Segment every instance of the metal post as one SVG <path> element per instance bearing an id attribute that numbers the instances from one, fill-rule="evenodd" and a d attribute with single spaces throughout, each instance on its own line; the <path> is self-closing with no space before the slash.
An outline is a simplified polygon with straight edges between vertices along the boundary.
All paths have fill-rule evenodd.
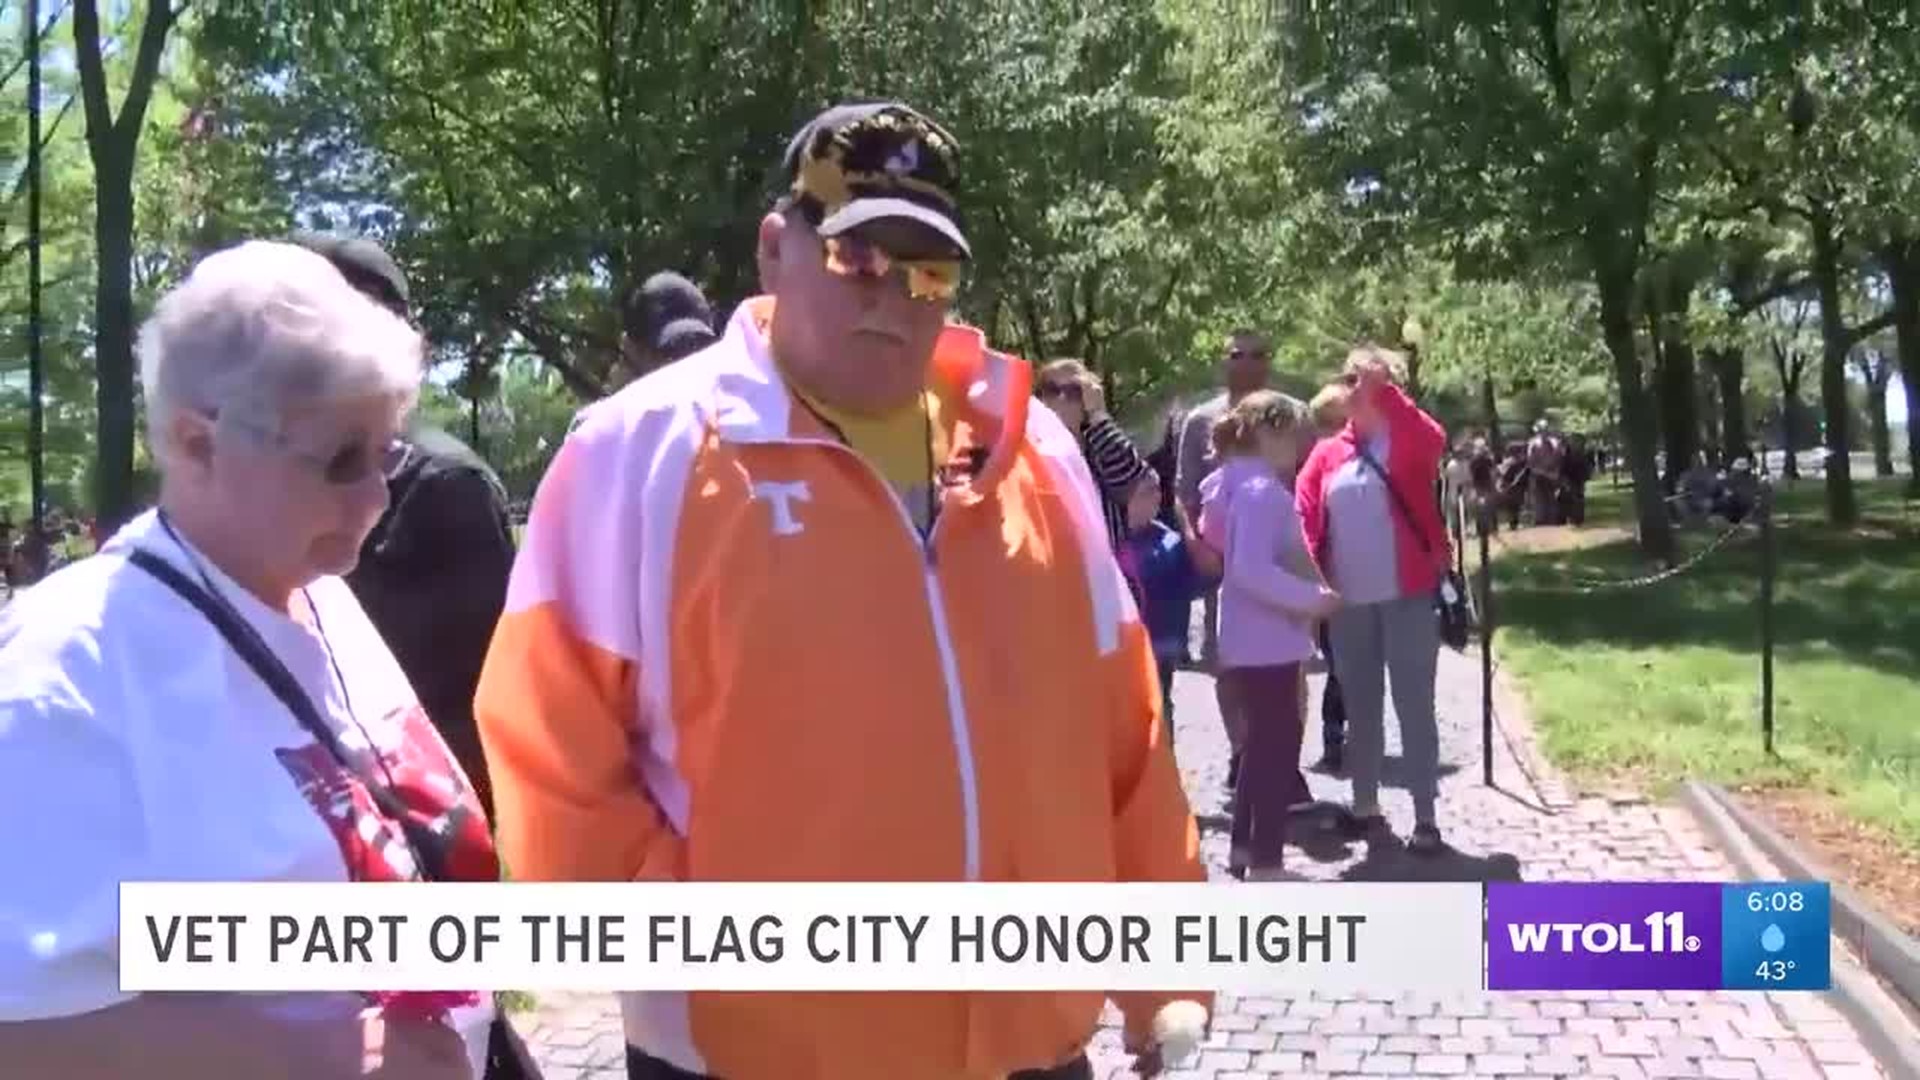
<path id="1" fill-rule="evenodd" d="M 42 178 L 40 6 L 38 0 L 25 0 L 25 45 L 28 69 L 27 90 L 27 208 L 29 408 L 27 446 L 30 476 L 31 536 L 41 537 L 46 513 L 44 425 L 44 367 L 42 313 L 42 229 L 41 224 Z"/>
<path id="2" fill-rule="evenodd" d="M 1492 565 L 1491 561 L 1489 531 L 1483 518 L 1479 530 L 1479 552 L 1481 651 L 1483 784 L 1493 786 L 1494 675 L 1493 654 L 1495 626 Z"/>
<path id="3" fill-rule="evenodd" d="M 1764 752 L 1770 757 L 1775 754 L 1774 669 L 1775 636 L 1774 627 L 1774 601 L 1777 570 L 1777 557 L 1773 491 L 1770 483 L 1763 481 L 1760 487 L 1760 499 L 1757 509 L 1761 516 L 1761 571 L 1760 594 L 1761 676 L 1761 708 Z"/>
<path id="4" fill-rule="evenodd" d="M 1463 581 L 1466 579 L 1467 559 L 1465 547 L 1465 541 L 1467 533 L 1467 499 L 1462 493 L 1455 493 L 1450 515 L 1453 546 L 1455 557 L 1455 570 Z"/>

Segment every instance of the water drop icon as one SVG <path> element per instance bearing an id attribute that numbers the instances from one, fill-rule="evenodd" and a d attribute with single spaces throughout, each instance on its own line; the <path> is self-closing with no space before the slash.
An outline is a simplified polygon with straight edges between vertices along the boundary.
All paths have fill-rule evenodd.
<path id="1" fill-rule="evenodd" d="M 1786 946 L 1786 936 L 1779 926 L 1770 924 L 1762 933 L 1760 939 L 1761 946 L 1767 953 L 1777 953 Z"/>

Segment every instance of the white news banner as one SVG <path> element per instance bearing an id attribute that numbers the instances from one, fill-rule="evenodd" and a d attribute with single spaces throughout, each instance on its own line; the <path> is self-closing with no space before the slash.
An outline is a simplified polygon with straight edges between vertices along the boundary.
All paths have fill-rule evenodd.
<path id="1" fill-rule="evenodd" d="M 1464 991 L 1483 987 L 1483 887 L 1470 883 L 1099 884 L 1050 883 L 764 883 L 614 884 L 128 883 L 120 888 L 120 978 L 123 991 L 258 991 L 517 990 L 540 991 L 1213 990 L 1242 993 Z"/>

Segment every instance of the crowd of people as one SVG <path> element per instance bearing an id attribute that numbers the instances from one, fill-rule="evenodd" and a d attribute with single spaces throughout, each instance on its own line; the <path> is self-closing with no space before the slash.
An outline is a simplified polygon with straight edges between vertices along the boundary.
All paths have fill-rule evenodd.
<path id="1" fill-rule="evenodd" d="M 1323 757 L 1314 768 L 1351 777 L 1352 799 L 1334 818 L 1334 828 L 1351 840 L 1434 855 L 1445 850 L 1437 814 L 1438 743 L 1433 694 L 1438 647 L 1434 596 L 1445 570 L 1449 543 L 1435 487 L 1446 445 L 1444 430 L 1399 387 L 1404 357 L 1369 344 L 1351 350 L 1337 376 L 1307 404 L 1269 388 L 1272 352 L 1264 335 L 1247 328 L 1230 334 L 1223 357 L 1223 391 L 1169 425 L 1170 439 L 1152 456 L 1176 461 L 1171 497 L 1161 496 L 1159 468 L 1145 466 L 1131 511 L 1133 557 L 1121 560 L 1140 577 L 1137 588 L 1156 639 L 1164 699 L 1187 654 L 1191 604 L 1203 605 L 1200 669 L 1213 675 L 1217 704 L 1233 754 L 1227 781 L 1233 792 L 1231 871 L 1251 881 L 1294 878 L 1283 862 L 1290 831 L 1315 804 L 1302 772 L 1301 753 L 1309 707 L 1306 675 L 1316 668 L 1327 674 L 1321 700 Z M 1415 808 L 1415 829 L 1404 843 L 1389 828 L 1377 802 L 1384 749 L 1384 704 L 1390 686 Z"/>
<path id="2" fill-rule="evenodd" d="M 1521 529 L 1524 520 L 1535 526 L 1585 525 L 1587 509 L 1587 488 L 1606 463 L 1605 452 L 1582 434 L 1563 434 L 1544 419 L 1536 421 L 1531 438 L 1507 443 L 1498 454 L 1489 436 L 1473 432 L 1458 440 L 1443 465 L 1441 487 L 1444 504 L 1480 531 L 1497 532 L 1503 519 L 1510 530 Z"/>
<path id="3" fill-rule="evenodd" d="M 1404 358 L 1370 343 L 1329 359 L 1330 379 L 1309 404 L 1272 390 L 1272 347 L 1251 328 L 1224 343 L 1221 392 L 1181 417 L 1167 446 L 1145 456 L 1109 414 L 1100 378 L 1074 358 L 1029 367 L 949 314 L 971 249 L 958 197 L 957 141 L 928 116 L 898 104 L 830 108 L 793 137 L 756 245 L 761 290 L 718 328 L 697 287 L 673 274 L 652 278 L 623 302 L 624 355 L 642 377 L 581 412 L 543 479 L 518 545 L 500 482 L 470 448 L 416 418 L 424 352 L 404 273 L 370 240 L 316 236 L 244 243 L 209 256 L 161 300 L 140 335 L 141 382 L 160 481 L 157 505 L 0 611 L 0 861 L 25 872 L 0 901 L 0 1059 L 31 1076 L 526 1077 L 538 1068 L 486 994 L 128 995 L 117 982 L 117 883 L 126 879 L 350 881 L 546 881 L 1203 881 L 1196 824 L 1173 753 L 1173 679 L 1191 660 L 1193 607 L 1202 608 L 1201 654 L 1232 749 L 1231 869 L 1249 881 L 1282 880 L 1308 791 L 1301 760 L 1310 671 L 1324 668 L 1322 769 L 1351 777 L 1334 828 L 1370 848 L 1442 853 L 1434 686 L 1449 538 L 1439 497 L 1447 434 L 1403 389 Z M 835 995 L 622 994 L 629 1076 L 642 1080 L 1092 1076 L 1084 1047 L 1101 1019 L 1100 993 Z M 1118 993 L 1128 1046 L 1149 1076 L 1208 1028 L 1209 995 Z M 1379 803 L 1389 692 L 1416 814 L 1410 836 L 1396 836 Z"/>
<path id="4" fill-rule="evenodd" d="M 1676 479 L 1674 492 L 1667 501 L 1670 517 L 1678 523 L 1690 525 L 1703 523 L 1718 517 L 1732 526 L 1747 521 L 1761 499 L 1761 478 L 1755 471 L 1752 457 L 1745 455 L 1733 458 L 1725 469 L 1715 468 L 1704 451 L 1698 451 L 1690 465 Z"/>
<path id="5" fill-rule="evenodd" d="M 11 507 L 0 506 L 0 596 L 36 581 L 90 549 L 100 538 L 96 522 L 88 516 L 58 507 L 49 508 L 43 519 L 36 524 L 31 518 L 18 525 Z"/>

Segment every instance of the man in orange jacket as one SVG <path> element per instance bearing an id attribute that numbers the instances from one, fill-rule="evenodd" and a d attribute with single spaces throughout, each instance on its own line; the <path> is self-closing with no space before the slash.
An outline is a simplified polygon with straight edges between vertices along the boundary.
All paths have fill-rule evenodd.
<path id="1" fill-rule="evenodd" d="M 717 344 L 649 375 L 584 411 L 541 484 L 476 702 L 495 785 L 500 849 L 515 879 L 690 881 L 1202 881 L 1195 827 L 1163 729 L 1151 646 L 1106 541 L 1099 502 L 1074 438 L 1047 409 L 1029 409 L 1030 370 L 947 317 L 969 249 L 954 199 L 958 146 L 942 128 L 905 106 L 869 104 L 829 109 L 796 136 L 784 161 L 790 187 L 759 225 L 758 259 L 764 294 L 741 305 Z M 625 994 L 622 1008 L 632 1076 L 742 1080 L 1064 1080 L 1092 1075 L 1082 1049 L 1100 1021 L 1100 993 L 670 994 Z M 1153 994 L 1118 994 L 1131 1046 L 1153 1067 L 1156 1022 L 1205 1016 L 1205 1005 Z"/>

